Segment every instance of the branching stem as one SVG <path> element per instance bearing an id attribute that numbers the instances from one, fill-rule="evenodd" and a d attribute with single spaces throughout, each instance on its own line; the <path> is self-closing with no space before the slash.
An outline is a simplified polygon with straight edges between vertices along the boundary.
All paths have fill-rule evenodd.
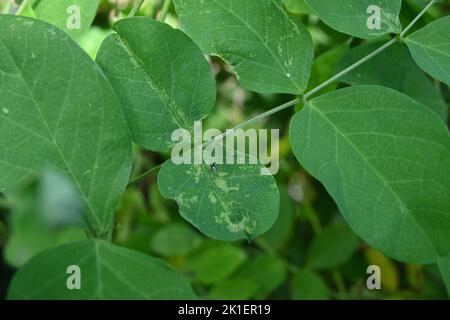
<path id="1" fill-rule="evenodd" d="M 140 181 L 146 177 L 147 176 L 155 172 L 161 168 L 162 164 L 159 165 L 154 167 L 150 169 L 138 176 L 134 178 L 128 183 L 127 187 L 129 187 Z"/>
<path id="2" fill-rule="evenodd" d="M 430 2 L 416 17 L 401 33 L 400 35 L 392 39 L 385 44 L 351 65 L 332 77 L 303 95 L 299 98 L 294 99 L 272 109 L 242 123 L 209 141 L 203 144 L 202 147 L 204 147 L 215 141 L 219 141 L 231 134 L 236 130 L 243 128 L 278 112 L 282 111 L 299 103 L 304 102 L 309 98 L 326 87 L 379 54 L 403 38 L 404 36 L 419 20 L 435 3 L 439 2 L 439 0 L 431 0 Z M 129 186 L 142 179 L 160 168 L 161 165 L 151 169 L 132 180 L 128 186 Z M 164 21 L 171 4 L 171 0 L 165 0 L 163 8 L 161 12 L 160 21 Z M 134 8 L 137 11 L 144 0 L 137 0 Z"/>
<path id="3" fill-rule="evenodd" d="M 358 61 L 348 67 L 324 82 L 303 95 L 301 99 L 295 99 L 288 102 L 272 109 L 253 118 L 248 120 L 232 129 L 229 134 L 238 129 L 258 121 L 271 115 L 281 111 L 289 107 L 297 104 L 303 101 L 305 102 L 309 98 L 321 90 L 363 64 L 379 54 L 403 38 L 403 37 L 418 21 L 438 0 L 431 0 L 430 2 L 417 16 L 402 32 L 399 36 L 392 39 L 388 42 L 382 46 Z M 222 138 L 226 136 L 227 135 L 223 135 Z M 215 138 L 218 139 L 219 137 Z"/>

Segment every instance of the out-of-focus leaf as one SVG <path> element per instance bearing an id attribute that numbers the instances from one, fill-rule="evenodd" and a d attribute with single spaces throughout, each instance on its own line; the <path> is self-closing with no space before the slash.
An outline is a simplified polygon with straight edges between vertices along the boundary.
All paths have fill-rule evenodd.
<path id="1" fill-rule="evenodd" d="M 190 228 L 188 226 L 177 224 L 169 225 L 162 228 L 155 234 L 152 240 L 152 247 L 155 252 L 164 256 L 169 257 L 185 256 L 190 253 L 201 245 L 202 241 L 201 237 Z"/>
<path id="2" fill-rule="evenodd" d="M 209 294 L 210 299 L 223 300 L 248 300 L 256 293 L 258 289 L 258 285 L 252 281 L 247 279 L 239 278 L 233 279 L 228 279 L 221 282 L 214 286 Z"/>
<path id="3" fill-rule="evenodd" d="M 68 34 L 74 39 L 79 39 L 89 28 L 94 20 L 100 0 L 40 0 L 35 2 L 32 6 L 25 11 L 26 15 L 38 18 L 54 25 Z"/>
<path id="4" fill-rule="evenodd" d="M 75 300 L 106 299 L 118 300 L 131 299 L 145 300 L 150 299 L 196 299 L 195 295 L 187 281 L 161 260 L 133 251 L 115 246 L 103 241 L 86 240 L 79 242 L 62 246 L 43 252 L 32 259 L 18 271 L 13 280 L 9 289 L 8 298 L 13 300 L 30 299 L 48 300 L 65 299 Z M 75 266 L 79 267 L 80 290 L 69 290 L 68 285 L 71 274 L 68 270 L 69 266 Z"/>
<path id="5" fill-rule="evenodd" d="M 396 267 L 392 260 L 383 255 L 382 253 L 372 248 L 365 249 L 365 254 L 367 261 L 369 265 L 375 265 L 380 267 L 381 273 L 381 285 L 383 290 L 392 291 L 396 291 L 399 287 L 399 275 Z"/>
<path id="6" fill-rule="evenodd" d="M 13 201 L 14 205 L 10 217 L 11 233 L 5 248 L 5 260 L 10 264 L 17 267 L 22 265 L 35 255 L 44 250 L 67 243 L 85 239 L 85 235 L 81 228 L 82 201 L 70 180 L 64 176 L 54 171 L 44 171 L 41 175 L 16 192 Z"/>
<path id="7" fill-rule="evenodd" d="M 191 0 L 174 0 L 175 7 L 183 28 L 187 33 L 206 53 L 219 56 L 231 64 L 241 84 L 246 88 L 257 92 L 301 94 L 306 87 L 309 76 L 313 58 L 313 46 L 311 38 L 307 30 L 299 20 L 289 17 L 277 1 L 269 0 L 211 0 L 207 1 Z"/>
<path id="8" fill-rule="evenodd" d="M 328 25 L 332 28 L 344 33 L 365 39 L 375 38 L 388 33 L 401 33 L 402 27 L 399 19 L 399 15 L 401 8 L 402 0 L 310 0 L 305 0 L 306 4 Z M 368 14 L 369 8 L 375 4 L 380 10 L 380 28 L 368 28 L 368 20 L 373 14 L 372 9 Z"/>
<path id="9" fill-rule="evenodd" d="M 213 284 L 221 281 L 234 272 L 246 259 L 246 254 L 241 248 L 226 244 L 219 244 L 205 249 L 188 258 L 186 265 L 187 270 L 193 273 L 196 279 L 205 284 Z"/>
<path id="10" fill-rule="evenodd" d="M 337 66 L 339 62 L 349 49 L 348 43 L 344 43 L 324 53 L 315 59 L 312 70 L 310 80 L 308 84 L 308 91 L 312 89 L 321 84 L 330 78 L 335 74 Z M 321 94 L 332 91 L 338 87 L 336 81 L 320 91 Z"/>
<path id="11" fill-rule="evenodd" d="M 325 282 L 319 275 L 312 271 L 307 269 L 303 269 L 296 272 L 293 277 L 291 281 L 290 287 L 293 299 L 298 300 L 326 300 L 330 298 L 330 293 L 328 288 Z"/>
<path id="12" fill-rule="evenodd" d="M 445 121 L 448 119 L 448 108 L 438 88 L 430 81 L 426 75 L 417 65 L 412 58 L 407 48 L 402 44 L 395 44 L 381 53 L 341 78 L 340 81 L 344 82 L 351 85 L 379 85 L 389 87 L 405 94 L 429 107 L 433 110 Z M 382 42 L 372 42 L 354 48 L 343 58 L 338 67 L 338 71 L 342 70 L 370 53 L 382 45 Z M 386 70 L 386 72 L 380 72 L 380 70 Z"/>
<path id="13" fill-rule="evenodd" d="M 319 269 L 331 269 L 339 266 L 348 261 L 356 250 L 358 245 L 358 238 L 347 226 L 340 224 L 336 224 L 324 230 L 323 232 L 313 239 L 312 243 L 308 250 L 307 263 L 310 268 Z"/>
<path id="14" fill-rule="evenodd" d="M 304 0 L 283 0 L 283 3 L 287 11 L 291 13 L 298 14 L 311 14 L 311 10 L 306 4 Z"/>
<path id="15" fill-rule="evenodd" d="M 414 59 L 421 68 L 435 78 L 449 85 L 450 85 L 450 16 L 447 16 L 431 23 L 407 37 L 405 41 L 409 48 Z"/>
<path id="16" fill-rule="evenodd" d="M 287 275 L 287 268 L 285 263 L 275 256 L 265 255 L 260 255 L 251 259 L 250 259 L 245 262 L 237 273 L 235 277 L 252 281 L 257 286 L 257 290 L 253 296 L 257 299 L 266 299 L 268 294 L 279 287 L 286 279 Z"/>
<path id="17" fill-rule="evenodd" d="M 271 247 L 276 249 L 281 247 L 288 239 L 291 232 L 293 228 L 293 223 L 295 216 L 293 203 L 291 199 L 285 186 L 278 186 L 280 194 L 280 208 L 278 218 L 272 228 L 260 237 Z"/>
<path id="18" fill-rule="evenodd" d="M 106 30 L 95 26 L 91 28 L 84 34 L 81 37 L 78 41 L 78 43 L 89 55 L 94 61 L 96 57 L 101 45 L 104 40 L 111 32 Z"/>

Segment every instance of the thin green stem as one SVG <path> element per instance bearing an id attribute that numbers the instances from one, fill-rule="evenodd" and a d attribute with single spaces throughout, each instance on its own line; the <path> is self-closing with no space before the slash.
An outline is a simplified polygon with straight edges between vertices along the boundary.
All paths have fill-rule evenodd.
<path id="1" fill-rule="evenodd" d="M 240 124 L 220 135 L 202 145 L 202 147 L 205 147 L 215 141 L 219 141 L 223 139 L 237 130 L 247 126 L 256 122 L 273 114 L 277 113 L 281 111 L 297 104 L 301 102 L 302 100 L 298 98 L 297 98 L 272 109 L 259 115 Z"/>
<path id="2" fill-rule="evenodd" d="M 165 0 L 160 14 L 159 19 L 160 22 L 164 22 L 169 11 L 171 4 L 172 1 L 170 0 Z"/>
<path id="3" fill-rule="evenodd" d="M 129 187 L 140 181 L 149 175 L 160 169 L 162 166 L 162 164 L 159 165 L 154 167 L 145 172 L 138 176 L 134 178 L 128 183 L 127 187 Z"/>
<path id="4" fill-rule="evenodd" d="M 230 130 L 226 133 L 216 137 L 215 139 L 208 142 L 207 145 L 213 141 L 217 141 L 231 134 L 236 130 L 244 127 L 283 110 L 302 102 L 306 102 L 308 98 L 309 98 L 324 88 L 360 66 L 385 50 L 400 40 L 410 30 L 432 5 L 438 2 L 440 0 L 432 0 L 419 14 L 404 30 L 399 37 L 395 37 L 385 44 L 340 72 L 324 82 L 303 95 L 301 99 L 297 98 L 272 109 L 253 118 L 246 121 Z"/>
<path id="5" fill-rule="evenodd" d="M 403 39 L 405 35 L 419 20 L 434 4 L 438 2 L 437 0 L 431 0 L 431 1 L 413 20 L 401 33 L 400 36 L 401 39 Z"/>
<path id="6" fill-rule="evenodd" d="M 29 0 L 23 0 L 19 7 L 18 8 L 15 14 L 16 15 L 20 15 L 26 6 L 28 1 Z"/>
<path id="7" fill-rule="evenodd" d="M 392 39 L 388 42 L 361 59 L 351 65 L 332 77 L 303 95 L 301 98 L 296 98 L 259 115 L 240 124 L 222 134 L 207 142 L 203 143 L 200 147 L 203 148 L 214 142 L 220 141 L 237 130 L 245 127 L 269 116 L 302 102 L 306 102 L 308 98 L 355 69 L 379 54 L 397 42 L 410 30 L 432 5 L 438 2 L 438 0 L 432 0 L 418 15 L 403 31 L 399 36 Z M 160 168 L 160 166 L 157 166 L 135 178 L 127 185 L 129 186 L 139 181 Z M 165 0 L 160 17 L 160 21 L 164 21 L 171 4 L 171 0 Z M 138 0 L 129 16 L 133 16 L 142 4 L 144 0 Z"/>
<path id="8" fill-rule="evenodd" d="M 309 202 L 305 201 L 304 201 L 302 206 L 306 216 L 310 224 L 315 235 L 317 235 L 321 233 L 322 232 L 322 228 L 319 220 L 312 207 Z"/>
<path id="9" fill-rule="evenodd" d="M 342 275 L 337 269 L 333 269 L 331 272 L 337 289 L 339 293 L 343 294 L 345 296 L 347 292 L 347 289 Z"/>
<path id="10" fill-rule="evenodd" d="M 128 17 L 134 17 L 137 13 L 145 0 L 135 0 L 135 3 Z"/>
<path id="11" fill-rule="evenodd" d="M 368 61 L 388 48 L 398 41 L 398 38 L 393 38 L 388 42 L 361 59 L 356 62 L 343 70 L 329 79 L 308 92 L 302 97 L 306 100 L 313 95 L 329 85 L 355 69 L 361 65 Z"/>

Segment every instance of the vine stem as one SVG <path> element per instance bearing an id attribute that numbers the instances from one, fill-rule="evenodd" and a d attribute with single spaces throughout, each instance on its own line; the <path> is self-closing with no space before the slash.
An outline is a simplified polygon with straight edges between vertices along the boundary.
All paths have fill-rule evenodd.
<path id="1" fill-rule="evenodd" d="M 233 133 L 234 131 L 245 127 L 269 116 L 284 110 L 301 102 L 306 102 L 309 97 L 313 96 L 313 95 L 348 73 L 352 71 L 379 54 L 403 38 L 404 36 L 418 21 L 435 3 L 439 2 L 439 0 L 431 0 L 429 4 L 425 7 L 401 33 L 400 35 L 392 39 L 388 42 L 332 77 L 303 95 L 301 98 L 294 99 L 261 114 L 240 124 L 209 141 L 201 145 L 201 147 L 207 146 L 215 141 L 219 141 L 224 138 Z M 147 175 L 160 168 L 160 165 L 149 170 L 131 181 L 128 186 L 129 186 L 142 179 Z M 165 0 L 165 1 L 160 20 L 167 15 L 167 12 L 170 7 L 171 0 Z M 133 9 L 137 7 L 136 12 L 144 0 L 136 0 L 138 1 Z"/>
<path id="2" fill-rule="evenodd" d="M 258 121 L 271 115 L 279 112 L 301 102 L 306 102 L 308 98 L 342 77 L 355 69 L 379 54 L 403 38 L 404 36 L 418 21 L 435 3 L 439 2 L 439 0 L 431 0 L 430 2 L 416 17 L 402 32 L 399 36 L 395 37 L 385 44 L 340 72 L 324 82 L 303 95 L 301 99 L 297 98 L 272 109 L 242 123 L 230 130 L 229 134 L 222 134 L 214 139 L 217 140 L 225 137 L 230 134 L 235 130 L 239 129 Z"/>
<path id="3" fill-rule="evenodd" d="M 340 78 L 345 75 L 352 71 L 379 54 L 391 46 L 398 41 L 398 38 L 393 38 L 388 42 L 361 59 L 356 62 L 343 70 L 329 79 L 308 92 L 302 97 L 306 101 L 310 97 L 321 90 Z"/>
<path id="4" fill-rule="evenodd" d="M 15 14 L 16 15 L 20 15 L 24 9 L 27 4 L 28 0 L 23 0 L 19 7 L 18 8 Z"/>
<path id="5" fill-rule="evenodd" d="M 160 22 L 164 22 L 165 20 L 171 5 L 172 0 L 165 0 L 160 14 L 159 19 Z"/>
<path id="6" fill-rule="evenodd" d="M 400 39 L 404 39 L 403 38 L 405 35 L 418 21 L 435 3 L 439 2 L 439 0 L 431 0 L 429 4 L 420 12 L 406 28 L 402 31 L 400 35 Z"/>
<path id="7" fill-rule="evenodd" d="M 127 188 L 140 181 L 146 177 L 147 176 L 153 173 L 158 170 L 162 167 L 162 164 L 159 165 L 154 167 L 150 169 L 138 176 L 134 178 L 128 183 Z"/>
<path id="8" fill-rule="evenodd" d="M 135 3 L 128 17 L 134 17 L 137 13 L 145 0 L 135 0 Z"/>

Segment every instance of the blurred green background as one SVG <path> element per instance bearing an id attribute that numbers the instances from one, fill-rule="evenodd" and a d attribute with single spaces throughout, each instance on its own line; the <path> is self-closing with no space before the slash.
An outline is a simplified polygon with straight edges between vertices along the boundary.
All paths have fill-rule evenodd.
<path id="1" fill-rule="evenodd" d="M 149 176 L 127 189 L 116 213 L 116 224 L 113 237 L 113 243 L 151 255 L 161 257 L 187 277 L 200 297 L 210 299 L 445 299 L 447 295 L 443 282 L 435 265 L 412 265 L 399 263 L 390 259 L 361 241 L 347 226 L 334 202 L 320 183 L 311 177 L 294 158 L 288 141 L 288 123 L 293 114 L 302 105 L 286 110 L 256 124 L 255 128 L 280 128 L 280 171 L 276 176 L 281 196 L 281 207 L 278 221 L 270 231 L 251 242 L 245 241 L 226 243 L 207 238 L 179 216 L 176 203 L 164 199 L 158 191 L 155 174 Z M 0 298 L 4 298 L 11 278 L 17 268 L 42 248 L 85 237 L 78 228 L 67 227 L 71 221 L 59 221 L 57 217 L 45 216 L 46 207 L 61 208 L 76 215 L 79 210 L 73 191 L 65 179 L 52 172 L 44 172 L 29 181 L 15 199 L 0 198 Z M 206 126 L 225 130 L 272 108 L 292 99 L 289 95 L 258 94 L 247 91 L 240 87 L 229 66 L 216 58 L 211 58 L 211 65 L 217 80 L 218 94 L 215 112 L 207 119 Z M 301 0 L 284 0 L 288 13 L 297 16 L 308 28 L 314 40 L 316 60 L 309 86 L 311 88 L 332 76 L 345 54 L 354 47 L 364 44 L 363 40 L 355 39 L 330 29 L 311 13 Z M 94 58 L 102 41 L 111 30 L 111 25 L 116 21 L 127 16 L 134 4 L 129 0 L 102 0 L 92 27 L 77 42 Z M 135 148 L 134 177 L 163 162 L 171 155 L 149 152 Z M 413 19 L 428 1 L 422 0 L 406 0 L 403 5 L 401 18 L 404 25 Z M 379 265 L 382 271 L 382 290 L 368 290 L 366 286 L 368 265 Z M 160 14 L 163 4 L 162 0 L 146 0 L 140 10 L 139 15 L 155 18 Z M 417 26 L 449 14 L 450 5 L 448 1 L 431 9 Z M 177 29 L 179 23 L 172 6 L 165 21 Z M 0 11 L 15 10 L 11 1 L 0 0 Z M 440 86 L 443 98 L 449 106 L 450 96 L 448 87 Z M 326 88 L 322 93 L 346 85 L 339 83 Z M 60 197 L 61 201 L 55 201 L 55 191 Z"/>

